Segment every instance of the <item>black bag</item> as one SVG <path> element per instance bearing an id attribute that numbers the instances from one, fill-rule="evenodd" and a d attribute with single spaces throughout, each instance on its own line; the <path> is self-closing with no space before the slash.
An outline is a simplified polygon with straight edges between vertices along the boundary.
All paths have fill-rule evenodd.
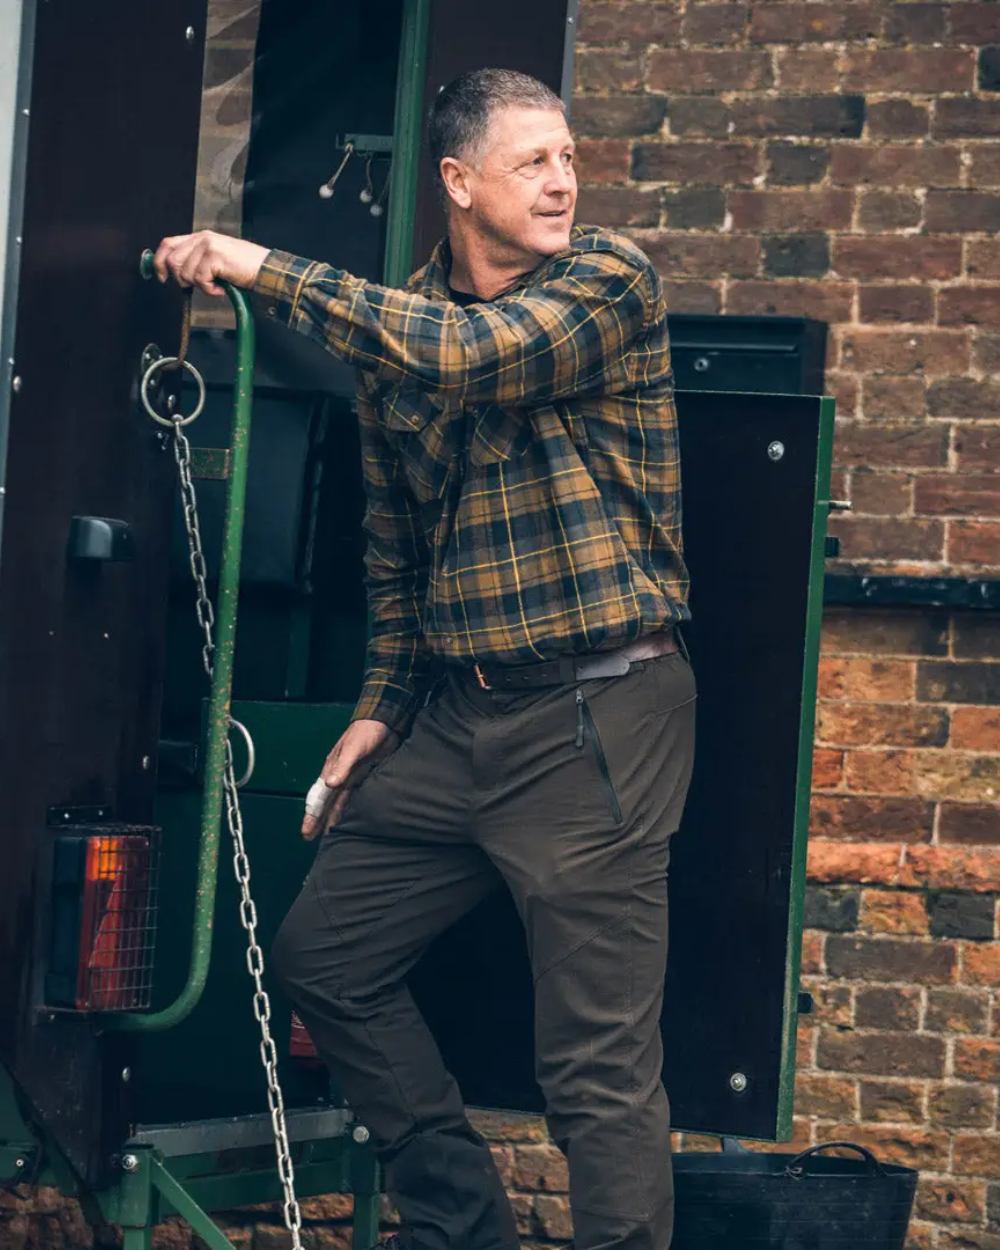
<path id="1" fill-rule="evenodd" d="M 792 1156 L 727 1149 L 723 1154 L 680 1153 L 674 1157 L 676 1208 L 675 1231 L 670 1250 L 903 1250 L 917 1181 L 914 1169 L 880 1163 L 868 1149 L 850 1142 L 826 1142 Z M 820 1152 L 837 1147 L 854 1150 L 863 1158 L 819 1157 Z"/>

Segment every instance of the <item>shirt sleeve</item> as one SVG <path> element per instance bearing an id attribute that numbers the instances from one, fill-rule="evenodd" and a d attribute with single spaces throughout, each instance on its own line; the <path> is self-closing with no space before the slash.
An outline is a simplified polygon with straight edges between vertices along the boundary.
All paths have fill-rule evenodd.
<path id="1" fill-rule="evenodd" d="M 358 390 L 358 412 L 367 501 L 363 528 L 367 539 L 365 562 L 370 628 L 364 684 L 351 719 L 376 719 L 404 735 L 423 697 L 431 657 L 423 636 L 422 615 L 429 575 L 429 555 L 411 494 L 403 482 L 397 458 L 380 429 L 372 402 L 363 383 Z"/>
<path id="2" fill-rule="evenodd" d="M 339 269 L 273 250 L 262 265 L 253 292 L 265 301 L 268 313 L 323 345 L 338 356 L 388 382 L 407 382 L 463 403 L 520 404 L 606 390 L 632 340 L 654 320 L 656 297 L 649 270 L 615 252 L 571 253 L 551 267 L 544 281 L 491 301 L 467 307 L 369 283 Z"/>

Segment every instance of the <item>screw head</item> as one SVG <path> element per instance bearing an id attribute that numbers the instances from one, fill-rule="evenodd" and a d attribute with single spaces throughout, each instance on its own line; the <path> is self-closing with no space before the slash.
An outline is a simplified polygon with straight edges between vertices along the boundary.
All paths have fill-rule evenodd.
<path id="1" fill-rule="evenodd" d="M 143 771 L 149 771 L 151 764 L 151 759 L 149 755 L 143 755 L 141 761 L 141 767 Z"/>
<path id="2" fill-rule="evenodd" d="M 368 1129 L 362 1125 L 358 1125 L 353 1129 L 352 1134 L 353 1140 L 359 1144 L 366 1144 L 370 1139 L 370 1134 Z"/>
<path id="3" fill-rule="evenodd" d="M 129 1173 L 135 1172 L 139 1166 L 139 1159 L 133 1154 L 127 1154 L 122 1157 L 121 1164 L 123 1170 Z"/>
<path id="4" fill-rule="evenodd" d="M 748 1078 L 743 1072 L 734 1072 L 729 1079 L 729 1085 L 734 1092 L 741 1093 L 747 1089 L 748 1083 Z"/>
<path id="5" fill-rule="evenodd" d="M 15 1166 L 18 1170 L 22 1170 L 26 1167 L 27 1163 L 26 1159 L 22 1156 L 18 1156 L 15 1160 Z"/>
<path id="6" fill-rule="evenodd" d="M 185 31 L 185 38 L 188 43 L 192 43 L 195 39 L 196 32 L 193 26 L 188 26 Z"/>
<path id="7" fill-rule="evenodd" d="M 768 444 L 767 453 L 770 459 L 776 462 L 783 458 L 785 451 L 785 447 L 783 443 L 777 440 L 775 440 Z"/>
<path id="8" fill-rule="evenodd" d="M 131 1071 L 130 1067 L 124 1067 L 121 1073 L 121 1079 L 123 1083 L 128 1083 L 131 1078 Z"/>
<path id="9" fill-rule="evenodd" d="M 15 394 L 20 393 L 22 386 L 22 380 L 20 376 L 14 376 L 11 383 L 12 389 Z"/>

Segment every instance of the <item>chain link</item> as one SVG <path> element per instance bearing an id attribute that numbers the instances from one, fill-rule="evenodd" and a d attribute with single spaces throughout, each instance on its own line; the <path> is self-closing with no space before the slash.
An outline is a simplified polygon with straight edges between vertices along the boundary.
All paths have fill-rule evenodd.
<path id="1" fill-rule="evenodd" d="M 270 1111 L 278 1171 L 284 1195 L 283 1210 L 285 1224 L 291 1235 L 293 1250 L 301 1250 L 301 1212 L 295 1191 L 294 1171 L 286 1125 L 284 1101 L 278 1075 L 278 1053 L 270 1030 L 271 1012 L 269 997 L 263 987 L 264 955 L 257 938 L 257 913 L 250 889 L 250 864 L 246 851 L 231 743 L 227 737 L 223 776 L 224 806 L 234 849 L 233 866 L 240 893 L 239 918 L 247 936 L 247 967 L 254 984 L 253 1011 L 260 1028 L 260 1058 L 266 1074 L 268 1107 Z M 189 546 L 190 566 L 196 590 L 196 617 L 203 635 L 202 660 L 206 674 L 211 679 L 213 672 L 215 614 L 207 589 L 207 569 L 202 546 L 195 490 L 191 470 L 191 448 L 179 420 L 174 418 L 174 454 L 179 473 L 185 527 Z"/>

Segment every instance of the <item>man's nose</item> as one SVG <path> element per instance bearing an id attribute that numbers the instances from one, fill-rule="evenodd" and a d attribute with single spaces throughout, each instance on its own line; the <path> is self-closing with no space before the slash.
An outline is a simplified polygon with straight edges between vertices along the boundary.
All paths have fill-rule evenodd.
<path id="1" fill-rule="evenodd" d="M 570 193 L 575 183 L 575 175 L 572 167 L 560 162 L 551 168 L 545 189 L 546 193 L 554 195 L 565 195 Z"/>

